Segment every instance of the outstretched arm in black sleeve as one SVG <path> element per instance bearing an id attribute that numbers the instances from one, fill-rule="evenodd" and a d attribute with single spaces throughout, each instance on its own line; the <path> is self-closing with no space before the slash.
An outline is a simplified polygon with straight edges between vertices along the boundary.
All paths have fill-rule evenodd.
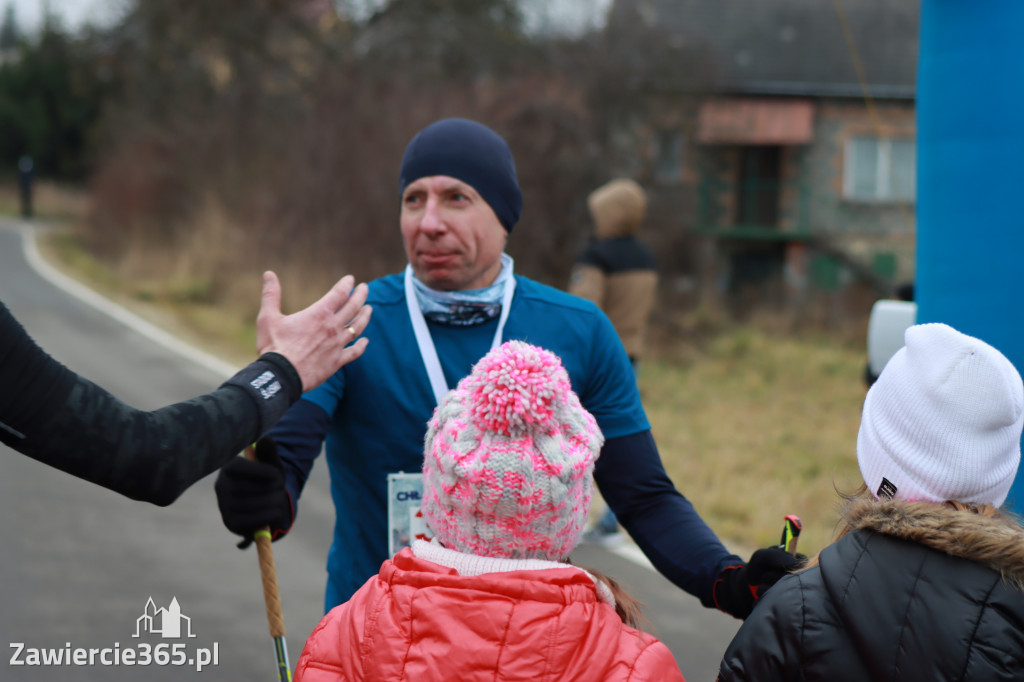
<path id="1" fill-rule="evenodd" d="M 244 369 L 214 392 L 149 412 L 133 408 L 90 381 L 69 370 L 42 350 L 0 303 L 0 380 L 5 390 L 0 392 L 0 439 L 15 450 L 75 476 L 136 499 L 163 505 L 170 504 L 190 485 L 217 468 L 268 429 L 301 394 L 301 380 L 290 363 L 280 355 L 270 353 Z"/>
<path id="2" fill-rule="evenodd" d="M 757 550 L 748 563 L 727 550 L 685 497 L 679 493 L 665 471 L 650 430 L 607 440 L 595 467 L 595 480 L 608 504 L 618 519 L 657 569 L 676 585 L 699 598 L 705 606 L 716 608 L 739 618 L 745 618 L 768 586 L 798 565 L 801 560 L 776 547 Z"/>
<path id="3" fill-rule="evenodd" d="M 689 501 L 677 490 L 665 471 L 650 430 L 636 434 L 607 440 L 595 467 L 595 480 L 605 500 L 621 523 L 658 570 L 676 585 L 699 598 L 705 606 L 714 606 L 712 591 L 714 582 L 727 566 L 743 563 L 742 559 L 730 553 L 698 514 Z"/>
<path id="4" fill-rule="evenodd" d="M 280 312 L 281 288 L 276 275 L 267 271 L 257 323 L 257 344 L 263 354 L 215 391 L 150 412 L 132 408 L 92 382 L 64 367 L 38 346 L 1 302 L 0 316 L 0 441 L 20 452 L 63 471 L 133 498 L 166 506 L 175 500 L 185 489 L 229 460 L 273 425 L 301 395 L 362 354 L 368 341 L 358 338 L 370 320 L 371 310 L 365 303 L 368 288 L 346 275 L 316 303 L 287 317 Z"/>

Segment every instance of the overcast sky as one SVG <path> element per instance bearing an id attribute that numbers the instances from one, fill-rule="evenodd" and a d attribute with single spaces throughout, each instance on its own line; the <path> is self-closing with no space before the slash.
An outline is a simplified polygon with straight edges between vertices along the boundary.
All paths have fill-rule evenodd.
<path id="1" fill-rule="evenodd" d="M 95 23 L 102 23 L 115 16 L 122 4 L 120 0 L 0 0 L 0 20 L 6 15 L 6 6 L 14 5 L 16 19 L 21 30 L 25 32 L 33 32 L 40 26 L 44 12 L 44 7 L 49 6 L 51 13 L 59 17 L 66 28 L 75 28 L 88 21 Z"/>
<path id="2" fill-rule="evenodd" d="M 52 13 L 60 17 L 63 25 L 67 28 L 74 29 L 86 22 L 105 23 L 116 17 L 123 5 L 122 0 L 0 0 L 0 7 L 5 14 L 8 4 L 14 5 L 18 26 L 25 32 L 33 32 L 40 26 L 44 12 L 44 8 L 48 5 Z M 539 25 L 558 25 L 572 32 L 601 25 L 611 0 L 525 0 L 524 6 L 529 24 L 535 28 Z M 352 6 L 369 8 L 379 5 L 382 0 L 350 0 Z M 0 20 L 5 15 L 0 12 Z M 221 0 L 208 0 L 214 2 Z"/>

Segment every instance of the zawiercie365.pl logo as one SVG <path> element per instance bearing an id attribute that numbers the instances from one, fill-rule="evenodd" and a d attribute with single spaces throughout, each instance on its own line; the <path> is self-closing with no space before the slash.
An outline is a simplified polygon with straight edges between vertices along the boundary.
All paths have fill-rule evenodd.
<path id="1" fill-rule="evenodd" d="M 219 665 L 219 643 L 214 642 L 212 647 L 195 647 L 183 642 L 162 642 L 155 645 L 148 642 L 128 643 L 123 647 L 120 642 L 115 642 L 112 647 L 98 648 L 74 647 L 69 641 L 63 648 L 33 648 L 23 643 L 11 643 L 12 654 L 10 660 L 10 666 L 190 666 L 201 672 L 205 666 Z M 191 618 L 183 614 L 177 599 L 173 598 L 166 608 L 157 608 L 151 596 L 146 604 L 142 615 L 136 619 L 135 631 L 131 638 L 141 638 L 145 635 L 159 635 L 161 639 L 189 639 L 197 637 L 192 630 Z"/>

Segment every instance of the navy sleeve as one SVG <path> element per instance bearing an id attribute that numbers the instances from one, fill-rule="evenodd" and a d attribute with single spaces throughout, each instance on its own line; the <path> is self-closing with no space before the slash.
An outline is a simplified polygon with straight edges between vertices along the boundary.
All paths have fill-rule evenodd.
<path id="1" fill-rule="evenodd" d="M 714 533 L 700 517 L 690 502 L 678 492 L 664 469 L 651 432 L 647 431 L 607 440 L 595 467 L 595 480 L 605 500 L 623 526 L 658 570 L 680 588 L 698 597 L 703 605 L 714 608 L 713 591 L 714 583 L 725 568 L 743 563 L 742 559 L 728 552 Z"/>
<path id="2" fill-rule="evenodd" d="M 297 504 L 303 488 L 316 459 L 321 452 L 324 440 L 330 428 L 330 416 L 319 405 L 307 400 L 299 399 L 267 434 L 278 445 L 278 453 L 285 470 L 286 488 L 293 502 L 293 514 L 297 512 Z"/>

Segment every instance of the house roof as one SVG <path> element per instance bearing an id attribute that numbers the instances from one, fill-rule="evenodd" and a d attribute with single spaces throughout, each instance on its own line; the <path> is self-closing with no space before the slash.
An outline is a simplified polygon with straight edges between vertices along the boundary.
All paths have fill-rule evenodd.
<path id="1" fill-rule="evenodd" d="M 627 20 L 631 15 L 672 34 L 673 38 L 710 52 L 718 72 L 717 84 L 726 91 L 740 93 L 863 97 L 862 87 L 855 64 L 858 58 L 871 95 L 880 98 L 914 98 L 916 81 L 920 0 L 615 0 L 609 15 L 609 23 Z M 852 38 L 853 50 L 847 38 Z"/>

